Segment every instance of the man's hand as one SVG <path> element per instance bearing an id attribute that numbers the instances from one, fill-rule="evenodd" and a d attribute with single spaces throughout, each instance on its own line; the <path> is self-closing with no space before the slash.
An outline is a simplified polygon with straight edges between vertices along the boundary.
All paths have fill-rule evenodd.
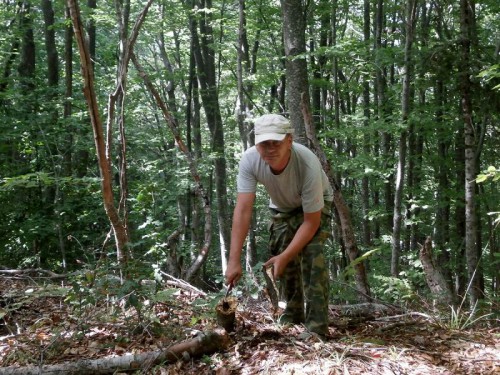
<path id="1" fill-rule="evenodd" d="M 232 264 L 234 263 L 229 262 L 226 270 L 225 277 L 225 284 L 228 285 L 234 285 L 239 281 L 242 276 L 242 268 L 240 262 Z"/>
<path id="2" fill-rule="evenodd" d="M 282 253 L 269 259 L 264 265 L 264 267 L 268 267 L 273 266 L 274 273 L 273 274 L 275 280 L 280 278 L 283 274 L 285 270 L 286 266 L 287 266 L 291 259 L 289 259 L 285 253 Z"/>

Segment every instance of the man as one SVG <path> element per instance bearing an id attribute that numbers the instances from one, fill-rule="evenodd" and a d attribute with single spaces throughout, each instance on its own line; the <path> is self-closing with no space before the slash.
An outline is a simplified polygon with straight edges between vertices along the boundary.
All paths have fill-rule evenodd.
<path id="1" fill-rule="evenodd" d="M 227 285 L 236 284 L 242 275 L 241 258 L 242 248 L 249 230 L 257 183 L 263 184 L 270 197 L 269 205 L 272 215 L 269 246 L 272 256 L 263 266 L 272 267 L 275 279 L 282 278 L 287 306 L 280 321 L 294 323 L 304 323 L 308 330 L 319 335 L 326 335 L 328 331 L 328 302 L 329 292 L 328 273 L 323 248 L 330 233 L 329 225 L 331 220 L 330 209 L 333 198 L 333 191 L 317 157 L 306 147 L 293 141 L 293 129 L 289 121 L 281 115 L 268 114 L 257 118 L 254 123 L 255 141 L 256 145 L 245 152 L 240 162 L 237 180 L 238 191 L 233 220 L 229 260 L 225 276 Z"/>

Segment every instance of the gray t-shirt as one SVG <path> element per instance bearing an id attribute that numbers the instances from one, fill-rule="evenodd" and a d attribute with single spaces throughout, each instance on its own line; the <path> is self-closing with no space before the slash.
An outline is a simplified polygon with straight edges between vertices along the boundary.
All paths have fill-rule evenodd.
<path id="1" fill-rule="evenodd" d="M 256 193 L 257 183 L 262 183 L 270 197 L 270 207 L 282 212 L 289 212 L 301 207 L 306 214 L 322 210 L 325 201 L 333 202 L 333 191 L 317 157 L 313 152 L 303 145 L 293 142 L 290 161 L 284 171 L 278 175 L 273 174 L 269 166 L 260 156 L 255 146 L 250 148 L 244 152 L 239 164 L 239 171 L 237 179 L 237 188 L 239 193 Z"/>

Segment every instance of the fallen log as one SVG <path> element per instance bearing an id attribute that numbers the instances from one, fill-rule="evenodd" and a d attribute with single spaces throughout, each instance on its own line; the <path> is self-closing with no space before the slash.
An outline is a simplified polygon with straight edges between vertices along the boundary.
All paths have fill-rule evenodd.
<path id="1" fill-rule="evenodd" d="M 0 269 L 0 274 L 5 275 L 25 276 L 34 277 L 43 277 L 51 279 L 60 279 L 67 278 L 68 275 L 64 274 L 58 274 L 51 271 L 38 268 L 34 269 Z M 40 276 L 44 274 L 46 276 Z"/>
<path id="2" fill-rule="evenodd" d="M 367 303 L 362 303 L 350 305 L 330 305 L 329 308 L 331 313 L 336 316 L 340 316 L 346 318 L 359 318 L 361 317 L 369 320 L 377 318 L 381 316 L 386 316 L 401 312 L 398 307 L 386 304 L 370 302 L 365 302 Z"/>
<path id="3" fill-rule="evenodd" d="M 368 321 L 374 321 L 383 316 L 389 316 L 401 313 L 401 309 L 395 306 L 389 304 L 370 302 L 368 302 L 350 305 L 329 305 L 330 324 L 337 327 L 342 328 L 359 324 Z"/>
<path id="4" fill-rule="evenodd" d="M 176 344 L 165 350 L 125 355 L 116 357 L 95 359 L 91 360 L 80 360 L 73 362 L 67 362 L 51 365 L 20 367 L 11 366 L 11 367 L 0 368 L 0 375 L 49 375 L 70 374 L 74 375 L 93 374 L 107 374 L 121 371 L 142 370 L 145 374 L 153 366 L 165 363 L 171 363 L 180 360 L 187 360 L 194 357 L 199 357 L 206 354 L 211 354 L 225 349 L 230 345 L 231 340 L 227 333 L 222 329 L 215 329 L 217 330 L 202 333 L 196 337 Z"/>

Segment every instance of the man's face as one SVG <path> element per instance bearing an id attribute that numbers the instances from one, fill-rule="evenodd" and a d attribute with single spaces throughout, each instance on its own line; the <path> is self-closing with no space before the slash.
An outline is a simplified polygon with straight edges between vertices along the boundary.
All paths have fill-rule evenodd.
<path id="1" fill-rule="evenodd" d="M 283 141 L 275 141 L 271 140 L 262 142 L 257 144 L 256 147 L 262 159 L 276 172 L 280 173 L 286 166 L 288 162 L 290 155 L 290 151 L 292 143 L 292 137 L 288 134 Z"/>

